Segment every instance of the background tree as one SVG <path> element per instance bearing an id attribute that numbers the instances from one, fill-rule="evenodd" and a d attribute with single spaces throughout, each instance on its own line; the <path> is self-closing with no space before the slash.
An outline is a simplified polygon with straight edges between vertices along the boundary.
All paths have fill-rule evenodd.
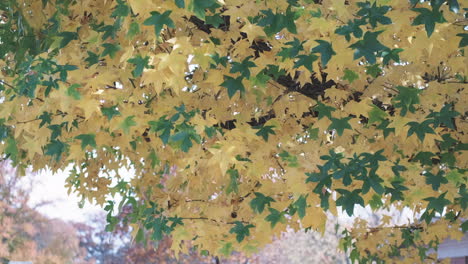
<path id="1" fill-rule="evenodd" d="M 228 255 L 232 251 L 254 252 L 288 227 L 324 230 L 327 211 L 335 215 L 340 208 L 353 216 L 356 206 L 410 208 L 413 212 L 406 226 L 391 226 L 386 216 L 378 227 L 370 227 L 364 219 L 357 219 L 353 229 L 344 231 L 343 247 L 360 263 L 384 260 L 416 262 L 436 260 L 426 253 L 448 237 L 459 238 L 466 232 L 467 186 L 466 101 L 466 8 L 456 0 L 332 1 L 293 0 L 276 1 L 200 0 L 149 1 L 131 0 L 102 1 L 7 0 L 1 2 L 0 47 L 1 89 L 0 124 L 1 152 L 22 170 L 31 164 L 35 170 L 48 167 L 54 170 L 73 166 L 66 186 L 91 201 L 106 206 L 109 231 L 117 225 L 116 213 L 129 203 L 133 210 L 125 220 L 131 223 L 137 241 L 142 241 L 148 231 L 151 240 L 159 240 L 170 233 L 175 254 L 189 250 L 181 241 L 191 241 L 200 251 L 214 255 Z M 131 176 L 122 175 L 122 168 L 133 171 Z M 118 203 L 112 198 L 117 194 L 124 199 Z"/>
<path id="2" fill-rule="evenodd" d="M 28 206 L 29 195 L 30 191 L 27 187 L 24 181 L 21 180 L 16 171 L 11 165 L 3 161 L 0 165 L 0 263 L 7 263 L 11 260 L 20 261 L 32 261 L 39 264 L 64 263 L 89 263 L 84 261 L 84 251 L 79 245 L 79 241 L 75 231 L 71 224 L 66 223 L 60 220 L 51 220 L 46 218 L 33 209 Z"/>

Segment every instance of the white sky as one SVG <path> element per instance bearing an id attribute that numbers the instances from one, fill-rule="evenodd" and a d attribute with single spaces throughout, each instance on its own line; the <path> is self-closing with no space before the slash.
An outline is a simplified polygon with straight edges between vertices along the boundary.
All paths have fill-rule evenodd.
<path id="1" fill-rule="evenodd" d="M 31 176 L 36 185 L 33 187 L 30 198 L 30 203 L 29 205 L 33 207 L 38 204 L 45 201 L 50 201 L 51 203 L 38 207 L 37 210 L 41 213 L 51 218 L 58 218 L 67 221 L 84 222 L 88 220 L 92 215 L 101 212 L 105 211 L 98 206 L 92 205 L 86 202 L 82 209 L 79 208 L 78 203 L 81 199 L 72 192 L 69 197 L 67 193 L 67 188 L 65 188 L 65 182 L 68 175 L 68 171 L 64 171 L 54 174 L 50 171 L 45 170 L 38 174 Z"/>

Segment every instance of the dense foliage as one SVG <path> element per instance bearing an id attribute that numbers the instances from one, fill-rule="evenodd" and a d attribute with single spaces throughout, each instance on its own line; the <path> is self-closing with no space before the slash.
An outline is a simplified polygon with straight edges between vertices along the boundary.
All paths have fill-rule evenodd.
<path id="1" fill-rule="evenodd" d="M 115 214 L 127 204 L 133 209 L 126 219 L 133 227 L 136 240 L 143 240 L 147 232 L 154 241 L 171 234 L 174 252 L 186 251 L 183 241 L 189 241 L 205 254 L 227 254 L 234 250 L 254 252 L 287 227 L 324 230 L 327 212 L 336 215 L 339 207 L 352 216 L 357 206 L 367 206 L 372 209 L 409 207 L 413 213 L 406 226 L 390 226 L 388 217 L 383 217 L 380 226 L 368 226 L 366 220 L 357 218 L 354 228 L 343 232 L 343 249 L 361 263 L 373 261 L 435 261 L 427 252 L 448 237 L 458 239 L 467 231 L 466 212 L 468 205 L 467 176 L 467 104 L 466 47 L 468 43 L 466 8 L 456 0 L 332 1 L 301 0 L 261 1 L 219 0 L 107 0 L 2 0 L 0 4 L 0 53 L 1 83 L 0 127 L 1 153 L 22 169 L 30 165 L 36 170 L 48 167 L 56 170 L 73 166 L 66 186 L 90 201 L 105 205 L 109 231 L 119 222 Z M 132 176 L 123 175 L 121 168 L 132 170 Z M 124 198 L 119 204 L 111 198 L 117 195 Z"/>

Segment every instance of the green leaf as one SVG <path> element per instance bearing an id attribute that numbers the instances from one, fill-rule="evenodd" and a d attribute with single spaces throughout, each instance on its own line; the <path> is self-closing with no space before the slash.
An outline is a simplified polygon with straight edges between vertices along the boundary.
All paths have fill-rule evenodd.
<path id="1" fill-rule="evenodd" d="M 335 129 L 338 135 L 341 137 L 345 129 L 353 130 L 350 124 L 348 122 L 351 118 L 352 117 L 347 117 L 339 119 L 331 117 L 333 118 L 330 119 L 332 122 L 328 128 L 328 130 L 330 130 Z"/>
<path id="2" fill-rule="evenodd" d="M 424 24 L 427 35 L 429 37 L 431 36 L 435 28 L 435 24 L 438 23 L 442 23 L 447 22 L 443 16 L 442 12 L 437 8 L 432 8 L 434 9 L 430 10 L 426 8 L 414 8 L 410 10 L 420 13 L 419 14 L 413 21 L 412 25 L 420 25 Z"/>
<path id="3" fill-rule="evenodd" d="M 230 229 L 230 233 L 232 234 L 235 233 L 236 235 L 236 239 L 239 243 L 245 239 L 243 238 L 250 236 L 249 228 L 254 228 L 255 226 L 251 224 L 245 225 L 241 222 L 239 221 L 235 221 L 234 224 L 235 226 Z"/>
<path id="4" fill-rule="evenodd" d="M 315 40 L 315 41 L 320 44 L 312 49 L 312 53 L 320 53 L 321 57 L 321 63 L 323 67 L 325 67 L 333 55 L 336 55 L 336 53 L 333 49 L 331 43 L 328 42 L 323 40 Z"/>
<path id="5" fill-rule="evenodd" d="M 175 0 L 175 3 L 178 8 L 185 8 L 185 1 L 183 0 Z"/>
<path id="6" fill-rule="evenodd" d="M 260 129 L 256 133 L 257 136 L 261 136 L 264 140 L 264 141 L 268 141 L 269 136 L 270 134 L 274 135 L 276 134 L 274 130 L 271 128 L 274 128 L 274 126 L 257 126 L 252 128 L 256 129 Z"/>
<path id="7" fill-rule="evenodd" d="M 206 16 L 205 18 L 205 22 L 206 24 L 214 26 L 215 28 L 219 28 L 219 26 L 225 23 L 224 19 L 218 14 L 216 14 L 212 16 Z"/>
<path id="8" fill-rule="evenodd" d="M 132 22 L 129 27 L 126 37 L 128 39 L 133 39 L 135 35 L 136 35 L 140 33 L 140 28 L 138 23 L 136 22 Z"/>
<path id="9" fill-rule="evenodd" d="M 58 140 L 52 140 L 50 143 L 45 146 L 45 155 L 48 155 L 54 157 L 55 155 L 55 160 L 58 162 L 60 159 L 62 154 L 66 149 L 66 148 L 68 145 Z"/>
<path id="10" fill-rule="evenodd" d="M 238 90 L 241 96 L 242 96 L 245 91 L 245 88 L 242 82 L 243 78 L 244 77 L 240 76 L 234 79 L 235 78 L 225 75 L 224 76 L 224 82 L 220 85 L 223 87 L 227 88 L 228 90 L 228 95 L 231 99 Z"/>
<path id="11" fill-rule="evenodd" d="M 317 104 L 313 109 L 313 110 L 318 112 L 318 118 L 319 120 L 323 118 L 324 117 L 332 118 L 332 117 L 331 113 L 336 110 L 335 108 L 330 106 L 326 105 L 319 101 L 315 101 L 317 102 Z"/>
<path id="12" fill-rule="evenodd" d="M 375 65 L 367 66 L 366 67 L 366 74 L 370 75 L 371 77 L 376 78 L 382 74 L 382 70 L 379 65 L 380 64 L 373 64 Z"/>
<path id="13" fill-rule="evenodd" d="M 268 196 L 263 195 L 262 193 L 256 192 L 255 193 L 255 198 L 251 200 L 250 205 L 253 211 L 259 214 L 260 214 L 264 211 L 265 205 L 266 205 L 270 206 L 271 202 L 275 202 L 276 201 L 272 198 Z"/>
<path id="14" fill-rule="evenodd" d="M 45 111 L 37 118 L 41 120 L 41 124 L 40 122 L 39 127 L 40 129 L 43 125 L 47 124 L 50 124 L 52 120 L 51 117 L 52 116 L 49 112 L 45 112 Z"/>
<path id="15" fill-rule="evenodd" d="M 351 70 L 347 69 L 345 69 L 344 72 L 343 80 L 348 80 L 350 84 L 354 82 L 354 81 L 359 79 L 359 75 L 355 72 Z"/>
<path id="16" fill-rule="evenodd" d="M 124 120 L 120 125 L 120 129 L 121 127 L 125 134 L 129 134 L 130 131 L 130 127 L 138 125 L 137 124 L 134 120 L 135 116 L 133 115 L 125 118 Z"/>
<path id="17" fill-rule="evenodd" d="M 251 56 L 247 56 L 241 63 L 237 62 L 232 62 L 232 66 L 230 72 L 231 73 L 235 73 L 239 72 L 240 73 L 242 77 L 244 77 L 248 79 L 250 78 L 250 72 L 249 68 L 256 67 L 256 64 L 249 60 L 253 57 Z"/>
<path id="18" fill-rule="evenodd" d="M 190 5 L 189 3 L 188 9 L 193 12 L 194 12 L 195 16 L 196 16 L 202 20 L 205 20 L 205 15 L 206 9 L 209 9 L 214 11 L 214 9 L 220 6 L 217 2 L 217 0 L 191 0 Z"/>
<path id="19" fill-rule="evenodd" d="M 420 103 L 419 96 L 419 95 L 422 91 L 418 89 L 410 87 L 398 86 L 395 88 L 400 92 L 397 96 L 392 99 L 393 102 L 397 102 L 393 105 L 397 108 L 401 108 L 400 116 L 405 116 L 408 110 L 412 113 L 414 113 L 416 109 L 415 109 L 414 105 Z"/>
<path id="20" fill-rule="evenodd" d="M 154 11 L 150 12 L 151 16 L 143 22 L 143 25 L 149 26 L 153 25 L 154 27 L 156 36 L 159 36 L 162 29 L 164 25 L 165 25 L 170 28 L 175 28 L 175 27 L 174 23 L 170 17 L 170 13 L 173 11 L 169 10 L 162 13 L 162 14 L 156 11 Z"/>
<path id="21" fill-rule="evenodd" d="M 291 167 L 299 167 L 299 164 L 296 156 L 294 155 L 292 155 L 286 151 L 282 151 L 284 152 L 278 153 L 279 157 L 281 157 L 282 161 L 288 162 L 288 166 Z"/>
<path id="22" fill-rule="evenodd" d="M 463 178 L 464 176 L 463 174 L 458 171 L 460 170 L 454 169 L 447 173 L 445 178 L 455 186 L 458 186 L 458 184 L 463 182 Z"/>
<path id="23" fill-rule="evenodd" d="M 201 143 L 201 138 L 197 133 L 194 127 L 185 122 L 181 124 L 176 126 L 176 132 L 170 137 L 169 142 L 177 142 L 180 147 L 181 151 L 187 152 L 193 146 L 192 141 L 194 141 L 197 143 Z M 175 144 L 170 144 L 173 145 Z"/>
<path id="24" fill-rule="evenodd" d="M 88 145 L 94 148 L 96 148 L 95 134 L 83 134 L 76 136 L 75 139 L 81 140 L 81 148 L 84 150 Z"/>
<path id="25" fill-rule="evenodd" d="M 233 192 L 237 194 L 238 192 L 238 186 L 239 174 L 237 169 L 231 169 L 228 169 L 227 173 L 230 175 L 230 181 L 228 186 L 226 190 L 226 193 L 229 194 Z"/>
<path id="26" fill-rule="evenodd" d="M 364 208 L 364 201 L 362 197 L 358 195 L 361 191 L 361 189 L 356 189 L 351 192 L 347 190 L 343 189 L 336 189 L 337 192 L 341 194 L 341 196 L 337 199 L 336 204 L 338 206 L 342 206 L 349 216 L 352 216 L 354 211 L 354 207 L 356 204 L 360 205 Z"/>
<path id="27" fill-rule="evenodd" d="M 420 151 L 422 152 L 418 152 L 416 156 L 412 159 L 415 161 L 419 161 L 421 164 L 422 165 L 431 166 L 432 164 L 432 158 L 434 155 L 434 153 L 430 152 L 426 152 Z"/>
<path id="28" fill-rule="evenodd" d="M 228 256 L 230 256 L 233 250 L 232 243 L 230 242 L 225 244 L 224 245 L 219 251 L 221 254 L 227 257 Z"/>
<path id="29" fill-rule="evenodd" d="M 463 48 L 467 46 L 468 46 L 468 33 L 460 33 L 455 36 L 461 37 L 460 43 L 459 44 L 459 48 Z"/>
<path id="30" fill-rule="evenodd" d="M 294 63 L 294 68 L 299 68 L 297 67 L 303 66 L 311 72 L 313 72 L 313 62 L 315 62 L 318 58 L 319 57 L 313 54 L 309 54 L 311 55 L 301 55 L 297 56 L 298 60 Z"/>
<path id="31" fill-rule="evenodd" d="M 439 170 L 437 174 L 435 176 L 433 173 L 429 172 L 424 172 L 423 175 L 425 176 L 426 180 L 426 184 L 431 185 L 433 190 L 436 191 L 438 190 L 441 184 L 445 184 L 449 182 L 448 181 L 446 177 L 444 177 L 445 172 L 443 170 Z"/>
<path id="32" fill-rule="evenodd" d="M 124 17 L 128 16 L 130 12 L 130 8 L 127 5 L 125 1 L 121 0 L 117 0 L 117 5 L 111 15 L 111 17 L 116 17 L 121 16 L 119 17 Z"/>
<path id="33" fill-rule="evenodd" d="M 459 13 L 457 12 L 461 9 L 460 8 L 459 4 L 457 0 L 447 0 L 447 4 L 449 5 L 449 10 L 450 10 L 455 13 Z"/>
<path id="34" fill-rule="evenodd" d="M 285 45 L 291 46 L 286 48 L 285 47 L 281 47 L 281 51 L 276 54 L 281 57 L 284 62 L 284 59 L 288 58 L 292 58 L 296 57 L 299 53 L 300 52 L 304 50 L 303 44 L 307 41 L 300 42 L 299 39 L 295 38 L 294 37 L 293 41 L 286 42 Z"/>
<path id="35" fill-rule="evenodd" d="M 109 121 L 115 116 L 121 115 L 121 114 L 117 109 L 118 105 L 113 105 L 115 106 L 107 107 L 102 107 L 101 110 L 102 114 L 106 116 Z"/>
<path id="36" fill-rule="evenodd" d="M 169 141 L 169 139 L 171 131 L 174 127 L 173 128 L 173 123 L 169 120 L 166 119 L 166 116 L 162 116 L 158 121 L 151 121 L 147 123 L 150 125 L 150 131 L 155 132 L 159 132 L 159 136 L 164 144 L 167 144 Z"/>
<path id="37" fill-rule="evenodd" d="M 382 52 L 383 61 L 383 65 L 385 66 L 392 60 L 395 62 L 399 63 L 400 61 L 399 55 L 398 54 L 403 51 L 405 50 L 400 48 L 396 48 L 394 49 L 387 49 Z"/>
<path id="38" fill-rule="evenodd" d="M 354 59 L 358 59 L 364 57 L 371 64 L 376 64 L 376 57 L 378 53 L 387 49 L 389 49 L 383 45 L 377 40 L 377 36 L 381 34 L 384 31 L 379 31 L 373 32 L 367 31 L 362 39 L 353 44 L 349 46 L 351 48 L 355 50 L 354 55 Z"/>
<path id="39" fill-rule="evenodd" d="M 443 213 L 444 207 L 452 203 L 448 200 L 444 198 L 447 193 L 448 192 L 444 192 L 444 193 L 437 197 L 438 198 L 433 197 L 429 197 L 422 200 L 428 201 L 429 203 L 426 210 L 428 210 L 428 211 L 432 209 L 441 214 Z"/>
<path id="40" fill-rule="evenodd" d="M 440 111 L 441 112 L 433 112 L 429 114 L 426 118 L 434 118 L 434 128 L 438 127 L 441 123 L 447 127 L 452 129 L 456 129 L 453 120 L 456 117 L 460 115 L 460 113 L 450 110 L 454 107 L 453 106 L 452 104 L 445 104 Z"/>
<path id="41" fill-rule="evenodd" d="M 356 38 L 361 38 L 363 34 L 363 30 L 359 27 L 366 24 L 366 21 L 361 19 L 354 19 L 354 21 L 349 20 L 347 24 L 336 29 L 335 32 L 336 34 L 345 36 L 345 39 L 349 42 L 351 38 L 351 33 Z"/>
<path id="42" fill-rule="evenodd" d="M 18 151 L 17 144 L 16 140 L 12 137 L 8 137 L 6 141 L 5 154 L 9 155 L 9 158 L 15 163 L 16 163 L 18 155 Z"/>
<path id="43" fill-rule="evenodd" d="M 144 58 L 140 55 L 137 56 L 132 58 L 127 61 L 135 65 L 135 69 L 132 72 L 133 77 L 135 77 L 136 78 L 141 76 L 145 68 L 149 68 L 149 64 L 148 66 L 149 60 L 149 56 L 144 57 Z"/>
<path id="44" fill-rule="evenodd" d="M 409 131 L 408 129 L 407 137 L 410 137 L 414 132 L 417 136 L 421 142 L 423 142 L 425 137 L 425 134 L 436 134 L 435 132 L 429 125 L 433 123 L 435 121 L 431 119 L 429 119 L 422 122 L 423 123 L 414 122 L 410 122 L 405 125 L 411 126 L 410 127 Z"/>
<path id="45" fill-rule="evenodd" d="M 307 203 L 306 198 L 307 200 L 307 194 L 306 196 L 302 195 L 293 203 L 293 207 L 297 210 L 299 218 L 302 219 L 306 214 Z"/>
<path id="46" fill-rule="evenodd" d="M 82 86 L 79 84 L 72 84 L 72 85 L 68 87 L 67 91 L 67 95 L 71 97 L 76 100 L 80 100 L 81 99 L 81 95 L 77 89 L 78 88 Z"/>
<path id="47" fill-rule="evenodd" d="M 61 49 L 68 45 L 72 40 L 77 40 L 78 38 L 78 33 L 74 32 L 62 32 L 57 35 L 60 37 L 62 37 L 62 39 L 59 46 L 59 49 Z"/>
<path id="48" fill-rule="evenodd" d="M 85 60 L 88 64 L 87 66 L 89 67 L 95 64 L 99 63 L 99 55 L 89 51 L 87 51 L 88 55 L 88 56 Z"/>
<path id="49" fill-rule="evenodd" d="M 372 104 L 372 108 L 369 112 L 369 117 L 368 124 L 370 125 L 376 122 L 380 122 L 384 121 L 388 114 L 375 105 Z"/>
<path id="50" fill-rule="evenodd" d="M 116 53 L 121 50 L 121 49 L 120 45 L 117 44 L 105 43 L 100 46 L 104 47 L 104 51 L 102 52 L 101 57 L 106 57 L 104 56 L 109 55 L 112 59 L 114 58 Z"/>
<path id="51" fill-rule="evenodd" d="M 379 23 L 383 25 L 387 25 L 392 23 L 391 19 L 389 17 L 383 16 L 390 10 L 390 6 L 383 6 L 377 7 L 375 2 L 371 5 L 372 4 L 368 1 L 364 2 L 358 2 L 357 5 L 361 8 L 357 13 L 358 16 L 362 16 L 363 19 L 368 20 L 369 24 L 374 28 L 378 25 L 376 24 Z"/>
<path id="52" fill-rule="evenodd" d="M 269 36 L 271 36 L 279 32 L 285 28 L 290 32 L 294 34 L 297 34 L 296 24 L 295 26 L 296 13 L 293 11 L 289 5 L 286 11 L 286 14 L 278 13 L 274 14 L 271 9 L 259 11 L 263 14 L 263 17 L 258 21 L 257 25 L 258 25 L 264 28 L 264 32 Z"/>
<path id="53" fill-rule="evenodd" d="M 279 222 L 283 223 L 287 220 L 286 219 L 284 215 L 284 212 L 281 212 L 271 207 L 267 209 L 271 212 L 270 213 L 265 219 L 267 221 L 271 223 L 271 228 L 274 228 L 277 223 Z"/>

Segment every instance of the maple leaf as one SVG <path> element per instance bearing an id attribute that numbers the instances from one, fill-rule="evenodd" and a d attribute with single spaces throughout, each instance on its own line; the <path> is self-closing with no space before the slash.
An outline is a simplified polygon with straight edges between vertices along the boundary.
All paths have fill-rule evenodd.
<path id="1" fill-rule="evenodd" d="M 313 110 L 318 112 L 318 118 L 319 120 L 326 116 L 327 117 L 330 119 L 332 117 L 331 113 L 336 110 L 335 108 L 330 106 L 326 105 L 319 101 L 317 101 L 317 105 L 313 108 Z"/>
<path id="2" fill-rule="evenodd" d="M 94 148 L 96 148 L 95 134 L 83 134 L 76 136 L 75 139 L 81 140 L 81 148 L 84 150 L 88 145 Z"/>
<path id="3" fill-rule="evenodd" d="M 276 134 L 274 130 L 271 128 L 274 128 L 274 126 L 267 126 L 263 125 L 265 126 L 257 126 L 252 128 L 254 128 L 260 130 L 256 132 L 257 137 L 258 136 L 260 136 L 265 140 L 263 141 L 268 141 L 269 136 L 270 134 L 274 135 Z"/>
<path id="4" fill-rule="evenodd" d="M 438 190 L 441 184 L 445 184 L 449 182 L 448 181 L 446 177 L 444 177 L 445 172 L 443 170 L 439 170 L 437 174 L 435 176 L 433 173 L 429 172 L 422 173 L 426 179 L 425 183 L 431 185 L 433 190 L 436 191 Z"/>
<path id="5" fill-rule="evenodd" d="M 128 62 L 133 64 L 135 65 L 135 69 L 132 72 L 133 77 L 135 77 L 136 78 L 141 76 L 145 68 L 149 68 L 149 64 L 148 66 L 149 60 L 149 56 L 145 56 L 144 58 L 140 55 L 137 56 L 128 60 Z"/>
<path id="6" fill-rule="evenodd" d="M 195 15 L 199 18 L 203 20 L 205 20 L 205 15 L 206 9 L 214 10 L 216 8 L 220 6 L 217 2 L 217 0 L 191 0 L 189 7 L 188 5 L 189 10 L 193 11 Z"/>
<path id="7" fill-rule="evenodd" d="M 173 123 L 172 121 L 166 119 L 167 116 L 163 116 L 157 121 L 151 121 L 147 123 L 150 125 L 150 131 L 155 132 L 161 132 L 159 136 L 164 144 L 168 144 L 170 135 L 172 129 L 174 128 Z"/>
<path id="8" fill-rule="evenodd" d="M 424 24 L 427 35 L 429 37 L 431 36 L 435 28 L 435 24 L 438 23 L 442 23 L 447 22 L 444 17 L 442 13 L 438 8 L 434 7 L 432 8 L 434 9 L 430 10 L 426 8 L 414 8 L 410 10 L 412 10 L 419 13 L 419 14 L 413 21 L 412 25 L 420 25 Z"/>
<path id="9" fill-rule="evenodd" d="M 352 117 L 347 117 L 339 119 L 337 118 L 333 118 L 333 117 L 329 120 L 332 121 L 332 122 L 328 128 L 326 129 L 331 130 L 335 129 L 338 135 L 341 137 L 345 129 L 353 130 L 350 124 L 348 122 L 351 118 Z"/>
<path id="10" fill-rule="evenodd" d="M 350 82 L 348 83 L 353 83 L 354 81 L 359 79 L 359 75 L 355 72 L 351 70 L 347 69 L 344 70 L 345 75 L 341 78 L 343 78 L 343 80 L 347 80 Z"/>
<path id="11" fill-rule="evenodd" d="M 441 112 L 433 112 L 429 114 L 426 118 L 433 118 L 434 120 L 433 125 L 434 123 L 434 128 L 438 127 L 441 123 L 442 124 L 449 128 L 454 129 L 455 129 L 455 126 L 453 121 L 455 117 L 459 116 L 461 114 L 459 113 L 451 110 L 453 106 L 452 104 L 445 104 L 440 111 Z"/>
<path id="12" fill-rule="evenodd" d="M 271 228 L 274 228 L 278 222 L 284 223 L 286 220 L 285 216 L 283 215 L 286 213 L 282 212 L 281 212 L 271 207 L 267 209 L 271 212 L 270 213 L 265 219 L 267 221 L 271 223 Z"/>
<path id="13" fill-rule="evenodd" d="M 320 53 L 321 57 L 321 62 L 323 67 L 325 67 L 333 55 L 336 55 L 336 53 L 333 49 L 331 43 L 328 42 L 323 40 L 315 40 L 315 41 L 320 44 L 312 49 L 312 53 Z"/>
<path id="14" fill-rule="evenodd" d="M 255 63 L 249 60 L 253 57 L 251 56 L 247 56 L 241 63 L 237 62 L 232 62 L 232 66 L 230 72 L 231 73 L 235 73 L 239 72 L 240 73 L 242 77 L 244 77 L 248 79 L 250 78 L 250 72 L 249 68 L 256 67 Z"/>
<path id="15" fill-rule="evenodd" d="M 297 32 L 296 26 L 294 20 L 295 22 L 296 17 L 295 13 L 289 5 L 284 15 L 280 13 L 274 14 L 271 9 L 265 10 L 261 10 L 261 12 L 265 16 L 258 21 L 257 25 L 264 27 L 264 30 L 268 37 L 279 32 L 285 28 L 290 32 L 296 34 Z"/>
<path id="16" fill-rule="evenodd" d="M 272 198 L 268 196 L 263 195 L 262 193 L 256 192 L 254 193 L 256 197 L 251 200 L 250 205 L 253 211 L 259 214 L 261 214 L 263 211 L 266 205 L 270 206 L 271 202 L 275 202 L 276 201 Z"/>
<path id="17" fill-rule="evenodd" d="M 374 123 L 377 122 L 381 122 L 385 120 L 385 119 L 388 115 L 387 113 L 376 106 L 372 104 L 372 108 L 369 112 L 369 118 L 368 123 L 369 125 Z"/>
<path id="18" fill-rule="evenodd" d="M 304 196 L 305 195 L 301 195 L 293 204 L 294 208 L 297 210 L 299 218 L 302 219 L 306 214 L 307 202 L 306 200 L 308 195 Z"/>
<path id="19" fill-rule="evenodd" d="M 389 49 L 382 51 L 383 63 L 383 65 L 387 65 L 390 61 L 391 60 L 398 63 L 400 62 L 400 59 L 398 54 L 403 51 L 405 50 L 400 48 L 396 48 L 394 49 Z"/>
<path id="20" fill-rule="evenodd" d="M 455 36 L 461 37 L 461 39 L 459 43 L 459 48 L 463 48 L 467 46 L 468 46 L 468 33 L 460 33 Z"/>
<path id="21" fill-rule="evenodd" d="M 154 11 L 150 12 L 151 16 L 143 22 L 143 25 L 149 26 L 153 25 L 154 27 L 156 36 L 159 36 L 161 31 L 162 30 L 164 25 L 165 25 L 170 28 L 175 28 L 174 21 L 170 18 L 170 14 L 173 12 L 170 10 L 163 12 L 162 14 L 156 11 Z"/>
<path id="22" fill-rule="evenodd" d="M 133 39 L 136 35 L 140 33 L 140 28 L 138 23 L 134 22 L 132 22 L 129 26 L 129 28 L 127 33 L 126 38 L 131 39 Z"/>
<path id="23" fill-rule="evenodd" d="M 419 95 L 422 91 L 411 87 L 397 86 L 396 88 L 399 92 L 399 94 L 391 100 L 397 102 L 393 105 L 396 107 L 402 108 L 400 114 L 400 116 L 405 116 L 408 110 L 412 113 L 414 113 L 416 109 L 415 110 L 414 104 L 420 104 Z"/>
<path id="24" fill-rule="evenodd" d="M 299 53 L 299 52 L 304 50 L 303 44 L 307 41 L 304 41 L 300 42 L 299 39 L 295 38 L 294 37 L 293 41 L 286 42 L 285 45 L 292 46 L 290 47 L 284 48 L 286 47 L 281 47 L 281 51 L 276 54 L 281 57 L 282 57 L 283 61 L 287 58 L 292 58 L 296 57 Z"/>
<path id="25" fill-rule="evenodd" d="M 373 32 L 368 31 L 364 35 L 363 39 L 358 41 L 350 46 L 349 47 L 355 50 L 354 55 L 354 59 L 357 59 L 363 57 L 371 64 L 376 64 L 376 59 L 377 53 L 384 51 L 384 50 L 389 49 L 383 45 L 377 40 L 377 36 L 381 34 L 384 31 L 379 31 Z"/>
<path id="26" fill-rule="evenodd" d="M 239 174 L 237 169 L 230 168 L 226 173 L 230 175 L 230 180 L 229 184 L 226 189 L 226 193 L 228 194 L 234 192 L 234 193 L 238 193 L 238 184 Z"/>
<path id="27" fill-rule="evenodd" d="M 172 142 L 178 142 L 182 151 L 186 152 L 193 146 L 192 141 L 199 143 L 201 142 L 201 138 L 197 133 L 193 126 L 191 126 L 184 122 L 184 123 L 181 124 L 176 126 L 175 133 L 170 137 L 169 141 Z"/>
<path id="28" fill-rule="evenodd" d="M 125 1 L 121 0 L 117 0 L 117 5 L 111 15 L 111 17 L 116 17 L 121 16 L 119 17 L 124 17 L 128 16 L 130 12 L 130 8 L 128 6 Z"/>
<path id="29" fill-rule="evenodd" d="M 313 72 L 313 67 L 312 69 L 313 62 L 315 62 L 318 58 L 319 57 L 313 54 L 308 54 L 310 55 L 300 55 L 296 57 L 297 59 L 295 63 L 294 64 L 294 68 L 298 68 L 301 66 L 303 66 L 311 72 Z"/>
<path id="30" fill-rule="evenodd" d="M 120 45 L 117 44 L 105 43 L 100 46 L 104 47 L 104 51 L 102 52 L 101 57 L 104 57 L 109 54 L 110 58 L 114 58 L 116 53 L 121 50 L 121 49 Z"/>
<path id="31" fill-rule="evenodd" d="M 429 125 L 435 122 L 431 118 L 420 123 L 416 122 L 410 122 L 406 124 L 411 128 L 408 130 L 407 137 L 410 137 L 415 132 L 417 136 L 421 142 L 423 142 L 425 137 L 425 134 L 435 134 L 435 132 Z"/>
<path id="32" fill-rule="evenodd" d="M 387 25 L 392 23 L 391 19 L 389 17 L 383 16 L 390 10 L 390 6 L 383 6 L 377 7 L 377 3 L 375 2 L 371 5 L 372 4 L 368 1 L 364 2 L 358 2 L 357 5 L 361 8 L 356 14 L 360 16 L 362 16 L 363 19 L 368 20 L 369 24 L 374 28 L 378 25 L 376 24 L 379 23 L 383 25 Z"/>
<path id="33" fill-rule="evenodd" d="M 240 76 L 234 79 L 233 77 L 228 76 L 224 75 L 224 82 L 220 85 L 228 89 L 228 95 L 231 99 L 238 90 L 241 96 L 242 96 L 245 91 L 245 88 L 242 82 L 243 78 L 244 77 Z"/>
<path id="34" fill-rule="evenodd" d="M 354 208 L 356 204 L 360 205 L 364 208 L 364 201 L 362 197 L 358 195 L 361 191 L 361 189 L 356 189 L 351 192 L 347 190 L 343 189 L 336 189 L 336 190 L 341 196 L 337 199 L 336 204 L 338 206 L 342 206 L 349 216 L 353 216 Z"/>
<path id="35" fill-rule="evenodd" d="M 58 161 L 59 161 L 62 154 L 62 153 L 66 151 L 68 144 L 62 142 L 54 139 L 55 140 L 51 140 L 51 142 L 45 146 L 45 150 L 44 154 L 47 155 L 49 155 L 53 157 L 55 156 L 55 160 Z"/>
<path id="36" fill-rule="evenodd" d="M 335 30 L 335 33 L 339 35 L 344 35 L 346 40 L 349 42 L 351 38 L 351 34 L 352 34 L 357 38 L 361 38 L 363 34 L 363 30 L 359 27 L 366 24 L 365 20 L 359 19 L 354 19 L 354 21 L 350 21 L 345 25 L 340 27 Z"/>
<path id="37" fill-rule="evenodd" d="M 232 234 L 235 233 L 236 235 L 236 239 L 239 243 L 245 239 L 243 238 L 250 236 L 250 232 L 249 230 L 250 228 L 254 228 L 255 226 L 251 224 L 245 225 L 241 222 L 239 221 L 235 221 L 234 224 L 235 226 L 230 229 L 230 233 Z"/>
<path id="38" fill-rule="evenodd" d="M 127 116 L 124 120 L 120 125 L 120 127 L 124 132 L 125 134 L 129 134 L 130 130 L 130 127 L 136 126 L 137 124 L 133 119 L 136 117 L 133 115 L 131 116 Z"/>
<path id="39" fill-rule="evenodd" d="M 101 110 L 102 114 L 106 116 L 108 120 L 110 120 L 115 116 L 121 115 L 121 114 L 117 109 L 118 106 L 116 105 L 109 107 L 101 107 Z"/>
<path id="40" fill-rule="evenodd" d="M 78 33 L 74 32 L 61 32 L 57 35 L 60 37 L 62 37 L 62 39 L 60 43 L 59 48 L 63 48 L 69 44 L 72 40 L 77 40 L 78 38 Z"/>
<path id="41" fill-rule="evenodd" d="M 100 58 L 99 55 L 90 51 L 87 51 L 88 56 L 85 60 L 88 64 L 87 66 L 89 67 L 95 64 L 99 63 Z"/>
<path id="42" fill-rule="evenodd" d="M 51 118 L 51 114 L 48 112 L 44 111 L 39 117 L 38 115 L 38 119 L 42 120 L 41 121 L 39 125 L 39 127 L 41 127 L 46 124 L 50 124 L 52 120 Z"/>
<path id="43" fill-rule="evenodd" d="M 376 78 L 382 73 L 382 69 L 380 68 L 379 64 L 373 64 L 375 65 L 366 66 L 366 73 L 371 76 L 371 77 Z"/>

